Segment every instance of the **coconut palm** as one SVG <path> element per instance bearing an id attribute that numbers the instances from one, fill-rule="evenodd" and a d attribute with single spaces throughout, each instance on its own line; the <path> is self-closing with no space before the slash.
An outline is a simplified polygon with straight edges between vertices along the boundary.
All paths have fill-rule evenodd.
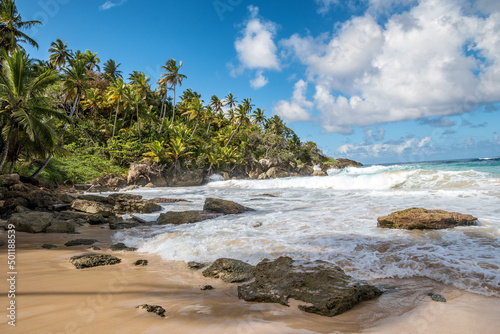
<path id="1" fill-rule="evenodd" d="M 15 48 L 20 47 L 19 43 L 26 43 L 34 47 L 38 48 L 38 45 L 36 41 L 21 31 L 24 30 L 29 29 L 36 25 L 42 25 L 40 21 L 33 20 L 29 21 L 23 21 L 21 16 L 18 12 L 15 0 L 1 0 L 0 5 L 0 47 L 10 53 L 12 53 Z"/>
<path id="2" fill-rule="evenodd" d="M 195 97 L 192 102 L 188 103 L 187 108 L 187 110 L 181 115 L 186 116 L 191 120 L 196 119 L 196 124 L 192 133 L 189 139 L 189 141 L 191 140 L 193 136 L 196 131 L 199 121 L 199 119 L 203 117 L 204 109 L 205 111 L 205 106 L 203 105 L 203 101 L 201 100 L 197 97 Z"/>
<path id="3" fill-rule="evenodd" d="M 257 108 L 251 117 L 253 119 L 253 123 L 258 125 L 263 124 L 265 123 L 266 117 L 264 113 L 265 109 Z"/>
<path id="4" fill-rule="evenodd" d="M 166 86 L 171 85 L 169 86 L 173 87 L 174 93 L 173 112 L 172 116 L 171 125 L 172 125 L 174 121 L 175 115 L 176 101 L 175 103 L 176 95 L 176 85 L 182 86 L 183 80 L 187 78 L 185 74 L 180 74 L 179 71 L 183 64 L 181 60 L 178 66 L 175 59 L 169 59 L 166 63 L 166 65 L 161 67 L 168 72 L 163 74 L 162 74 L 160 80 L 165 83 Z M 162 122 L 160 128 L 160 133 L 164 120 L 164 116 L 163 114 Z"/>
<path id="5" fill-rule="evenodd" d="M 54 131 L 45 121 L 52 116 L 64 120 L 65 115 L 53 109 L 49 101 L 44 94 L 47 88 L 59 78 L 54 70 L 48 70 L 37 76 L 31 68 L 31 63 L 24 51 L 15 48 L 10 56 L 6 50 L 2 50 L 0 55 L 3 60 L 0 75 L 0 115 L 3 125 L 3 132 L 7 132 L 5 139 L 2 134 L 3 146 L 0 161 L 0 170 L 4 165 L 13 142 L 17 142 L 21 133 L 31 142 L 47 151 L 52 150 L 56 144 L 56 135 Z"/>
<path id="6" fill-rule="evenodd" d="M 50 53 L 49 60 L 54 68 L 63 68 L 69 60 L 75 58 L 72 52 L 67 46 L 68 42 L 64 42 L 60 39 L 58 39 L 54 42 L 52 42 L 48 51 Z"/>
<path id="7" fill-rule="evenodd" d="M 129 79 L 133 85 L 133 89 L 135 93 L 135 102 L 137 117 L 137 123 L 139 138 L 141 138 L 140 124 L 139 115 L 139 100 L 143 101 L 146 98 L 146 94 L 150 91 L 150 85 L 148 84 L 149 80 L 143 72 L 134 71 L 134 72 L 130 74 Z"/>
<path id="8" fill-rule="evenodd" d="M 230 110 L 234 109 L 237 103 L 237 101 L 235 97 L 234 97 L 232 93 L 230 93 L 225 97 L 224 104 L 229 107 Z"/>
<path id="9" fill-rule="evenodd" d="M 86 62 L 88 70 L 93 71 L 94 71 L 95 68 L 98 71 L 100 71 L 100 68 L 98 64 L 100 63 L 100 59 L 97 57 L 97 53 L 94 53 L 89 50 L 86 50 L 85 54 L 82 55 Z"/>
<path id="10" fill-rule="evenodd" d="M 108 101 L 111 103 L 117 103 L 113 128 L 112 139 L 114 139 L 118 115 L 120 108 L 120 102 L 124 101 L 126 98 L 127 91 L 129 88 L 120 77 L 108 88 Z"/>
<path id="11" fill-rule="evenodd" d="M 237 127 L 233 132 L 231 136 L 228 141 L 224 147 L 227 147 L 234 135 L 239 129 L 241 125 L 248 122 L 248 114 L 249 110 L 247 105 L 243 104 L 239 104 L 237 108 L 236 107 L 235 122 L 238 124 Z"/>
<path id="12" fill-rule="evenodd" d="M 113 59 L 109 59 L 104 65 L 103 70 L 104 70 L 104 74 L 110 81 L 114 81 L 118 78 L 122 78 L 122 71 L 118 70 L 118 68 L 121 64 L 122 63 L 116 64 L 116 63 Z"/>

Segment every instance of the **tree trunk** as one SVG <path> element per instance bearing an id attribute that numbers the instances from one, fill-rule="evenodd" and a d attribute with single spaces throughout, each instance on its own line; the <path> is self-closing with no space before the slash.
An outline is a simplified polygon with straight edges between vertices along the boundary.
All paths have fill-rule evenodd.
<path id="1" fill-rule="evenodd" d="M 117 117 L 120 104 L 120 99 L 118 99 L 117 109 L 116 110 L 115 114 L 115 118 L 114 122 L 112 138 L 111 137 L 112 141 L 114 138 L 116 126 L 117 121 Z"/>
<path id="2" fill-rule="evenodd" d="M 199 120 L 199 118 L 197 118 L 196 124 L 194 129 L 189 139 L 189 141 L 191 140 L 197 128 Z"/>
<path id="3" fill-rule="evenodd" d="M 7 159 L 10 143 L 10 142 L 12 139 L 13 132 L 12 127 L 9 129 L 9 133 L 5 142 L 4 140 L 4 146 L 1 157 L 0 166 L 0 170 L 4 168 L 3 167 Z"/>
<path id="4" fill-rule="evenodd" d="M 165 103 L 168 91 L 166 88 L 166 92 L 162 101 L 161 111 L 160 115 L 161 121 L 159 132 L 159 134 L 161 134 L 162 128 L 163 126 L 166 113 L 166 108 Z"/>
<path id="5" fill-rule="evenodd" d="M 238 126 L 234 132 L 232 134 L 228 141 L 224 147 L 227 147 L 229 143 L 233 137 L 236 132 L 238 131 L 241 124 L 241 121 L 238 125 Z"/>
<path id="6" fill-rule="evenodd" d="M 175 113 L 176 105 L 176 88 L 174 84 L 174 90 L 173 107 L 173 112 L 171 124 L 172 126 L 174 122 Z"/>
<path id="7" fill-rule="evenodd" d="M 139 117 L 139 113 L 138 102 L 136 99 L 136 103 L 137 119 L 137 123 L 139 138 L 141 140 L 140 122 Z"/>
<path id="8" fill-rule="evenodd" d="M 212 120 L 210 120 L 208 125 L 206 135 L 208 135 L 210 129 L 211 121 Z"/>

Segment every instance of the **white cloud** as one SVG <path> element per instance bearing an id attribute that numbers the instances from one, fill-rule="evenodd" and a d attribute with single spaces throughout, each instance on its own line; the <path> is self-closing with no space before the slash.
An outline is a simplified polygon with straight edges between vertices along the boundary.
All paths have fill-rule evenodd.
<path id="1" fill-rule="evenodd" d="M 361 157 L 381 157 L 394 155 L 401 156 L 420 154 L 424 154 L 425 155 L 430 154 L 433 147 L 431 141 L 433 137 L 426 137 L 420 140 L 416 138 L 412 138 L 395 142 L 393 141 L 389 141 L 385 143 L 375 144 L 362 144 L 357 146 L 350 144 L 341 145 L 337 150 L 340 154 L 347 156 L 354 155 Z"/>
<path id="2" fill-rule="evenodd" d="M 256 70 L 256 78 L 249 83 L 255 88 L 259 88 L 267 84 L 267 80 L 263 75 L 263 70 L 280 70 L 281 68 L 277 53 L 277 47 L 274 40 L 276 34 L 277 26 L 274 22 L 266 21 L 258 16 L 258 7 L 252 6 L 248 6 L 250 17 L 242 31 L 242 36 L 236 39 L 234 44 L 239 62 L 238 67 L 230 64 L 231 70 L 231 75 L 236 76 L 240 74 L 247 69 Z"/>
<path id="3" fill-rule="evenodd" d="M 322 36 L 316 37 L 294 35 L 281 44 L 293 53 L 299 61 L 307 67 L 308 80 L 315 83 L 314 103 L 321 115 L 321 124 L 328 132 L 351 133 L 354 125 L 363 127 L 383 123 L 457 114 L 470 111 L 482 104 L 500 100 L 500 17 L 500 13 L 491 11 L 486 15 L 467 14 L 456 0 L 422 0 L 408 11 L 390 17 L 384 26 L 379 25 L 376 19 L 367 13 L 361 17 L 355 17 L 345 23 L 329 37 Z M 371 0 L 369 5 L 384 8 L 393 4 L 392 0 Z M 481 2 L 484 12 L 488 0 Z M 331 5 L 334 1 L 322 1 Z"/>
<path id="4" fill-rule="evenodd" d="M 313 103 L 306 99 L 306 93 L 308 84 L 304 80 L 299 80 L 295 85 L 293 95 L 291 101 L 280 100 L 273 109 L 273 113 L 280 116 L 288 122 L 305 121 L 309 121 L 311 118 L 309 110 L 313 108 Z"/>
<path id="5" fill-rule="evenodd" d="M 255 89 L 259 89 L 263 87 L 268 84 L 268 79 L 263 75 L 263 71 L 262 70 L 258 70 L 260 71 L 257 71 L 256 76 L 253 80 L 250 81 L 250 85 Z"/>
<path id="6" fill-rule="evenodd" d="M 119 6 L 125 3 L 127 1 L 125 0 L 120 0 L 114 1 L 108 0 L 100 6 L 99 7 L 100 10 L 107 10 L 117 6 Z"/>

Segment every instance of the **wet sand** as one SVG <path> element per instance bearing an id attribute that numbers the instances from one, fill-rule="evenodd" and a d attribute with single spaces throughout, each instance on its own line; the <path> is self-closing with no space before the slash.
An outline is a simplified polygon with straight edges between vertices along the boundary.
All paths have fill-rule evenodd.
<path id="1" fill-rule="evenodd" d="M 465 333 L 498 333 L 500 326 L 500 299 L 467 293 L 425 278 L 382 280 L 373 283 L 395 288 L 380 297 L 360 304 L 344 314 L 331 318 L 306 313 L 297 309 L 298 302 L 292 301 L 291 308 L 276 304 L 250 303 L 237 299 L 237 284 L 233 285 L 214 279 L 204 278 L 200 271 L 192 271 L 182 262 L 167 262 L 154 255 L 126 251 L 112 252 L 109 248 L 114 231 L 93 226 L 81 228 L 78 235 L 17 233 L 16 328 L 7 324 L 5 313 L 9 302 L 4 279 L 0 293 L 1 333 L 219 333 Z M 122 259 L 121 264 L 78 270 L 69 262 L 70 257 L 90 252 L 95 253 L 112 254 Z M 96 238 L 101 251 L 90 251 L 87 246 L 65 247 L 64 242 L 78 238 Z M 134 308 L 144 303 L 158 305 L 166 308 L 165 318 Z M 4 245 L 0 250 L 0 269 L 3 276 L 7 275 L 7 249 Z M 431 291 L 440 293 L 448 299 L 447 303 L 434 302 L 425 294 Z M 136 267 L 133 263 L 139 259 L 147 259 L 150 265 Z M 55 244 L 59 248 L 50 250 L 40 248 L 43 243 Z M 199 289 L 208 283 L 216 289 L 204 291 Z M 0 240 L 6 241 L 6 231 L 0 231 Z"/>

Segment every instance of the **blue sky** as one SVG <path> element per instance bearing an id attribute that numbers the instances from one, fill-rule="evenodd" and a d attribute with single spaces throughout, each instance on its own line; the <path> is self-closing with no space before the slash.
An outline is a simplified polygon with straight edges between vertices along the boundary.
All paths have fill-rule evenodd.
<path id="1" fill-rule="evenodd" d="M 160 68 L 170 57 L 183 61 L 182 73 L 187 75 L 182 88 L 191 88 L 201 94 L 206 102 L 214 93 L 221 98 L 232 92 L 240 101 L 249 96 L 256 107 L 265 108 L 267 116 L 279 114 L 302 139 L 315 141 L 330 156 L 355 159 L 366 164 L 500 156 L 500 3 L 496 0 L 363 0 L 355 1 L 325 0 L 285 0 L 263 1 L 239 0 L 190 0 L 178 1 L 156 0 L 25 0 L 16 2 L 23 18 L 39 20 L 45 24 L 28 32 L 41 45 L 38 50 L 26 48 L 34 58 L 47 59 L 49 44 L 60 37 L 71 49 L 97 52 L 102 63 L 111 58 L 120 64 L 125 77 L 134 70 L 144 71 L 154 84 L 162 72 Z"/>

